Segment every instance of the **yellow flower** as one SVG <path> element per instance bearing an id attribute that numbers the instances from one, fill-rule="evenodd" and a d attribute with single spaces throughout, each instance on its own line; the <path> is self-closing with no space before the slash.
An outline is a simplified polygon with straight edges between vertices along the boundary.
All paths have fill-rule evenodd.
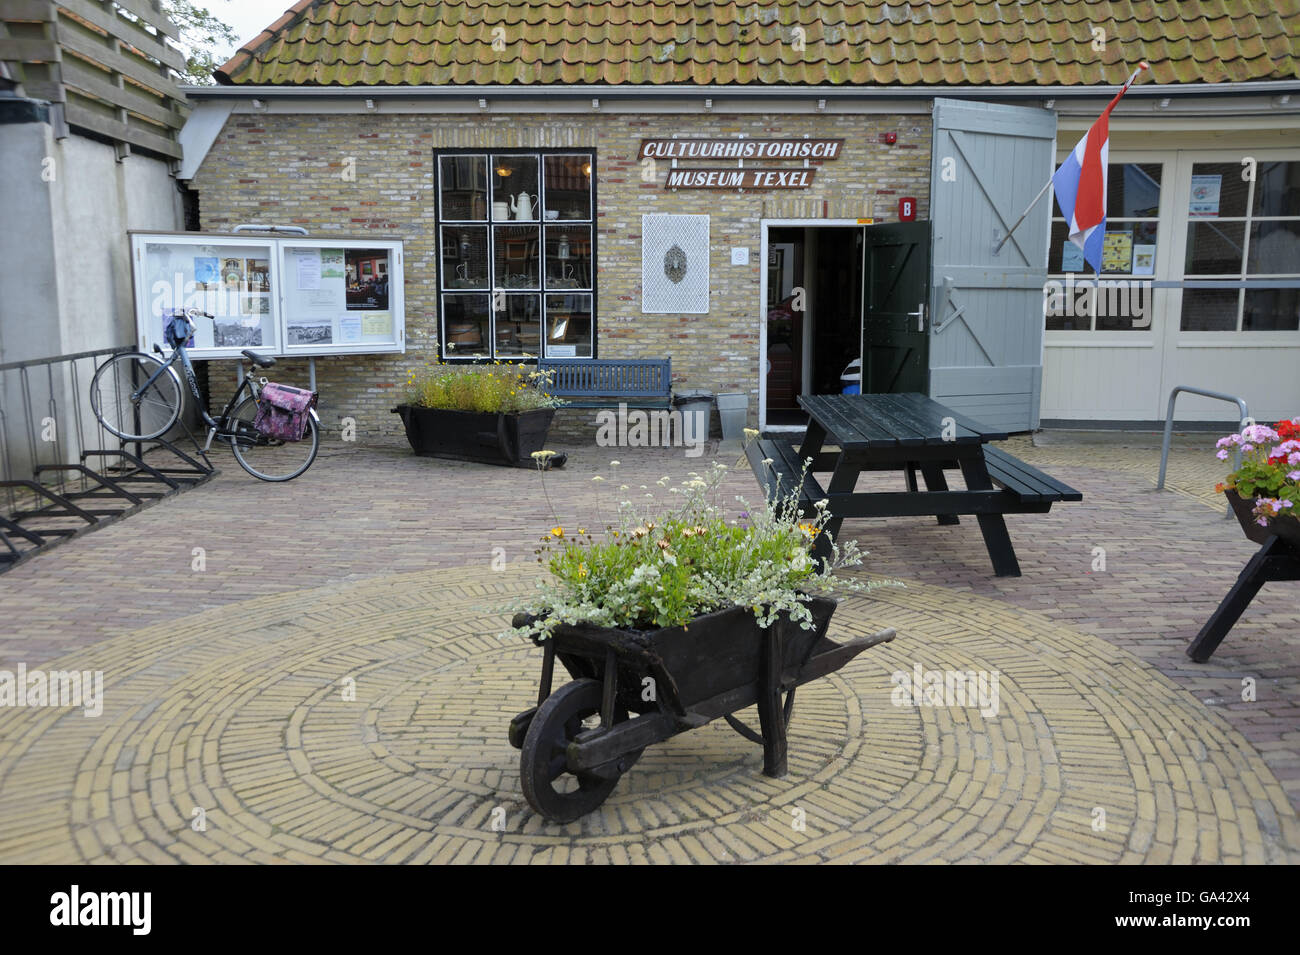
<path id="1" fill-rule="evenodd" d="M 584 578 L 588 576 L 588 570 L 585 561 L 579 564 L 578 573 L 579 577 Z"/>
<path id="2" fill-rule="evenodd" d="M 805 522 L 798 525 L 800 530 L 811 539 L 815 539 L 819 532 L 819 530 L 813 525 Z"/>
<path id="3" fill-rule="evenodd" d="M 560 538 L 564 537 L 564 532 L 561 526 L 557 526 L 551 529 L 550 533 L 553 537 Z"/>

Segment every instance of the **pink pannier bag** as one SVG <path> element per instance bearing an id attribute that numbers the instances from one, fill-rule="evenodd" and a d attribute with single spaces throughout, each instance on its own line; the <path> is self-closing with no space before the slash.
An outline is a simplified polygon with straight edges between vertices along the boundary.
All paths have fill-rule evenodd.
<path id="1" fill-rule="evenodd" d="M 258 403 L 259 409 L 252 424 L 261 433 L 279 440 L 293 442 L 301 440 L 304 436 L 310 411 L 317 403 L 317 393 L 276 383 L 268 383 L 262 388 Z"/>

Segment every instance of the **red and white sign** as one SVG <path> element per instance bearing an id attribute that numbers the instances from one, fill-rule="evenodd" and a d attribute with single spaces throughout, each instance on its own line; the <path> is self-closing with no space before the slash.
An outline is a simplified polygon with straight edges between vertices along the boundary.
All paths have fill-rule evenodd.
<path id="1" fill-rule="evenodd" d="M 916 218 L 916 197 L 902 197 L 899 199 L 898 212 L 899 221 L 914 221 Z"/>

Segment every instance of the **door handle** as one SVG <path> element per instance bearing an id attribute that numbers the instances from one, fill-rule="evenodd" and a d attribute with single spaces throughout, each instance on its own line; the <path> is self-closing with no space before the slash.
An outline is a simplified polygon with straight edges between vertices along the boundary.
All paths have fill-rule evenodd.
<path id="1" fill-rule="evenodd" d="M 926 307 L 925 303 L 920 303 L 917 310 L 907 313 L 910 316 L 915 316 L 917 319 L 917 331 L 922 333 L 925 329 L 925 317 Z"/>

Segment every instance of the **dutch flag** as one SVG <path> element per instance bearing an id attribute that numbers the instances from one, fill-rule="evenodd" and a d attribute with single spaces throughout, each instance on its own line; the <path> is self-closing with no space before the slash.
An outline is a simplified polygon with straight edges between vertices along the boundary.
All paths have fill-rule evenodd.
<path id="1" fill-rule="evenodd" d="M 1082 249 L 1085 261 L 1100 275 L 1106 218 L 1109 117 L 1113 108 L 1142 71 L 1148 69 L 1148 63 L 1142 62 L 1052 177 L 1055 198 L 1069 229 L 1069 239 Z"/>

